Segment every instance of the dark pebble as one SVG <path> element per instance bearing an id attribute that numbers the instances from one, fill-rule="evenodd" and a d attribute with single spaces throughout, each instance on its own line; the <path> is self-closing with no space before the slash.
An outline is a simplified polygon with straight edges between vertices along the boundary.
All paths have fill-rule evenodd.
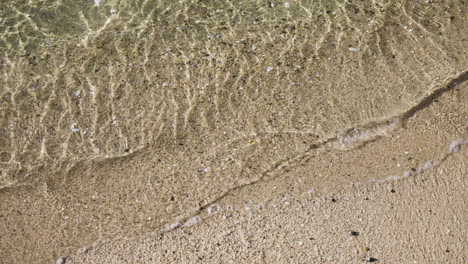
<path id="1" fill-rule="evenodd" d="M 332 197 L 331 202 L 337 202 L 337 201 L 334 197 L 333 199 Z"/>
<path id="2" fill-rule="evenodd" d="M 352 236 L 358 236 L 359 234 L 359 232 L 355 231 L 351 231 L 350 234 Z"/>
<path id="3" fill-rule="evenodd" d="M 369 263 L 373 263 L 379 261 L 375 258 L 371 257 L 369 258 L 365 258 L 364 261 Z"/>
<path id="4" fill-rule="evenodd" d="M 396 192 L 394 189 L 390 189 L 392 190 L 389 192 L 394 193 Z"/>

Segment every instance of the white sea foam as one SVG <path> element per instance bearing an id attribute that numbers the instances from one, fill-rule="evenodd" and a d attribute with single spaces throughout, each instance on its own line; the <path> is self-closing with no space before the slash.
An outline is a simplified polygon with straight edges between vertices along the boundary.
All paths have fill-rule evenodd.
<path id="1" fill-rule="evenodd" d="M 165 229 L 168 231 L 173 230 L 181 226 L 181 223 L 180 222 L 177 222 L 167 225 Z"/>
<path id="2" fill-rule="evenodd" d="M 353 129 L 344 133 L 338 135 L 336 140 L 340 143 L 336 148 L 344 148 L 346 149 L 355 147 L 366 142 L 374 139 L 378 137 L 387 135 L 390 132 L 394 130 L 398 127 L 398 123 L 399 122 L 395 121 L 390 124 L 376 127 L 371 129 L 363 130 L 357 129 Z"/>
<path id="3" fill-rule="evenodd" d="M 199 216 L 195 216 L 191 218 L 184 223 L 184 226 L 187 227 L 191 226 L 201 221 L 201 217 Z"/>
<path id="4" fill-rule="evenodd" d="M 418 168 L 414 170 L 416 173 L 420 173 L 425 171 L 430 170 L 440 165 L 443 160 L 450 155 L 460 150 L 460 145 L 468 144 L 468 140 L 460 139 L 455 141 L 454 141 L 449 145 L 449 149 L 448 152 L 443 155 L 442 156 L 440 160 L 436 161 L 428 161 Z M 390 176 L 385 179 L 380 180 L 378 179 L 372 179 L 368 181 L 370 182 L 384 182 L 393 180 L 394 181 L 406 178 L 413 175 L 413 173 L 409 171 L 404 171 L 403 175 L 399 176 L 395 175 Z"/>
<path id="5" fill-rule="evenodd" d="M 449 151 L 450 155 L 452 153 L 458 152 L 460 148 L 460 145 L 464 144 L 468 144 L 468 140 L 460 139 L 453 141 L 449 146 Z"/>

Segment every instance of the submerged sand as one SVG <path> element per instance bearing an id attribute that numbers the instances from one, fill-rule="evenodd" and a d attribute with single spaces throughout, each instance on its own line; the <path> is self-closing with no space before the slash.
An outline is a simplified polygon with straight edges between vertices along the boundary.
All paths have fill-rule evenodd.
<path id="1" fill-rule="evenodd" d="M 6 263 L 49 263 L 57 260 L 78 263 L 182 263 L 211 262 L 278 263 L 351 263 L 375 259 L 384 263 L 463 263 L 466 258 L 466 199 L 468 99 L 468 48 L 465 31 L 467 8 L 462 1 L 315 1 L 207 1 L 35 1 L 0 3 L 0 205 L 0 260 Z"/>

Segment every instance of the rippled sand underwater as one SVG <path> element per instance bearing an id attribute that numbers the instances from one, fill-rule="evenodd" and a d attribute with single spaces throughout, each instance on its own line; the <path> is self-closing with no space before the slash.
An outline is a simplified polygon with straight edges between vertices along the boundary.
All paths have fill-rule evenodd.
<path id="1" fill-rule="evenodd" d="M 399 128 L 407 115 L 432 94 L 441 90 L 453 80 L 466 81 L 468 43 L 463 30 L 467 22 L 467 8 L 462 1 L 132 1 L 75 1 L 69 0 L 31 1 L 1 1 L 0 10 L 0 187 L 6 200 L 16 192 L 37 193 L 38 207 L 44 210 L 53 204 L 67 211 L 75 226 L 91 226 L 86 236 L 69 236 L 61 242 L 70 247 L 128 233 L 154 230 L 193 215 L 232 190 L 265 179 L 287 167 L 294 167 L 297 161 L 317 149 L 349 149 Z M 54 227 L 40 227 L 50 231 Z"/>

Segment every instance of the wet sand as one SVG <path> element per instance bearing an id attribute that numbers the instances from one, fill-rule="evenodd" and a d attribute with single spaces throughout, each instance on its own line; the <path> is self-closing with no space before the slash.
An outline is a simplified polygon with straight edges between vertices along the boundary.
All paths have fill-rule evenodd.
<path id="1" fill-rule="evenodd" d="M 466 81 L 463 85 L 434 99 L 432 103 L 409 118 L 404 128 L 396 130 L 390 135 L 347 151 L 324 151 L 315 157 L 288 171 L 283 172 L 271 178 L 236 190 L 216 202 L 199 214 L 199 223 L 192 225 L 190 220 L 183 226 L 171 231 L 149 234 L 140 238 L 122 238 L 83 248 L 69 259 L 71 263 L 199 263 L 362 263 L 375 261 L 381 263 L 463 263 L 466 259 L 468 246 L 466 241 L 468 226 L 465 220 L 467 204 L 467 150 L 466 126 L 460 126 L 466 121 L 468 112 L 457 107 L 468 99 L 468 87 Z M 355 183 L 352 179 L 353 174 L 359 174 L 362 180 Z M 342 188 L 335 188 L 340 181 Z"/>
<path id="2" fill-rule="evenodd" d="M 468 8 L 461 1 L 421 2 L 280 1 L 212 2 L 186 1 L 22 1 L 1 4 L 0 49 L 0 250 L 3 263 L 49 263 L 54 261 L 70 263 L 182 263 L 239 261 L 246 263 L 350 263 L 377 260 L 382 263 L 461 263 L 466 257 L 466 199 L 468 99 L 468 48 L 464 28 Z"/>
<path id="3" fill-rule="evenodd" d="M 252 204 L 249 210 L 235 209 L 231 211 L 226 209 L 214 215 L 205 217 L 199 224 L 190 227 L 183 227 L 163 235 L 154 235 L 136 239 L 122 239 L 97 246 L 84 253 L 73 254 L 66 263 L 334 263 L 364 263 L 368 262 L 383 263 L 465 263 L 467 249 L 466 199 L 466 166 L 461 167 L 460 163 L 465 163 L 468 156 L 466 148 L 457 156 L 451 156 L 438 168 L 406 180 L 361 186 L 344 192 L 328 192 L 328 195 L 316 197 L 310 195 L 266 196 L 271 200 L 262 204 Z"/>

